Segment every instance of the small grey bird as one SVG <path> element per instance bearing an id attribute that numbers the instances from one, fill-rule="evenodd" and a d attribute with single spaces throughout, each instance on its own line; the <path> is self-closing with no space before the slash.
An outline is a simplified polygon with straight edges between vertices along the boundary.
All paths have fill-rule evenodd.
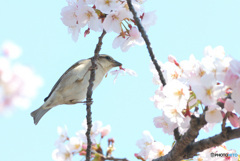
<path id="1" fill-rule="evenodd" d="M 31 117 L 32 116 L 34 120 L 34 124 L 38 125 L 37 124 L 44 114 L 54 107 L 58 105 L 65 104 L 72 104 L 81 103 L 86 97 L 87 89 L 89 84 L 90 74 L 90 69 L 92 65 L 91 60 L 91 58 L 88 59 L 80 60 L 70 67 L 59 79 L 53 87 L 50 93 L 44 100 L 44 104 L 39 108 L 31 113 Z M 104 76 L 108 71 L 114 67 L 121 66 L 122 64 L 118 62 L 111 57 L 107 55 L 100 55 L 98 59 L 96 60 L 97 68 L 95 71 L 95 79 L 94 83 L 93 90 L 97 87 L 102 80 Z"/>

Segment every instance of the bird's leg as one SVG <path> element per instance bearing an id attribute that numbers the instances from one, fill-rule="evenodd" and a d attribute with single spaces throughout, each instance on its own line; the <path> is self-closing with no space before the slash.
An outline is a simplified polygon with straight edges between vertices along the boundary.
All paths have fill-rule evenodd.
<path id="1" fill-rule="evenodd" d="M 91 105 L 93 103 L 92 99 L 90 100 L 84 101 L 74 100 L 70 100 L 69 103 L 70 104 L 85 103 L 83 104 Z"/>

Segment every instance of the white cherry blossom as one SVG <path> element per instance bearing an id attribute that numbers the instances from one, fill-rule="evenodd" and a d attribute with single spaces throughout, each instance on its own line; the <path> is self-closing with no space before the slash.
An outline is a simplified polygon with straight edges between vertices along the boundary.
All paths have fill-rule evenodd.
<path id="1" fill-rule="evenodd" d="M 117 0 L 96 0 L 95 4 L 97 9 L 101 10 L 103 13 L 110 14 L 112 10 L 113 11 L 115 10 L 122 4 Z"/>
<path id="2" fill-rule="evenodd" d="M 208 105 L 208 110 L 206 111 L 205 118 L 208 123 L 220 123 L 223 119 L 221 112 L 221 107 L 217 105 L 210 105 L 209 107 Z"/>
<path id="3" fill-rule="evenodd" d="M 87 24 L 89 28 L 95 31 L 102 31 L 101 21 L 98 18 L 98 16 L 92 7 L 86 6 L 84 6 L 80 8 L 77 12 L 77 17 L 78 23 L 81 28 L 85 27 Z"/>
<path id="4" fill-rule="evenodd" d="M 106 32 L 113 32 L 111 31 L 118 33 L 120 33 L 122 31 L 121 24 L 124 19 L 127 19 L 131 17 L 131 15 L 129 11 L 128 12 L 125 8 L 121 8 L 108 14 L 103 23 L 103 28 L 104 28 Z"/>
<path id="5" fill-rule="evenodd" d="M 224 89 L 222 84 L 217 84 L 215 77 L 214 79 L 214 74 L 210 73 L 211 74 L 206 74 L 200 79 L 200 83 L 192 86 L 192 89 L 196 95 L 199 100 L 201 100 L 204 105 L 210 105 L 216 103 L 217 99 L 223 96 L 224 96 Z"/>

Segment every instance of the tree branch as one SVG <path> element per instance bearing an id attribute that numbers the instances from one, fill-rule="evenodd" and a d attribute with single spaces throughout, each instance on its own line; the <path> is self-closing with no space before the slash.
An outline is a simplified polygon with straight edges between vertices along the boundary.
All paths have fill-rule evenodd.
<path id="1" fill-rule="evenodd" d="M 91 70 L 89 82 L 89 85 L 87 89 L 86 107 L 87 113 L 87 117 L 86 115 L 87 121 L 87 130 L 86 134 L 87 138 L 87 148 L 86 161 L 90 161 L 91 157 L 91 148 L 92 144 L 90 135 L 92 124 L 92 120 L 91 116 L 92 112 L 91 113 L 92 96 L 92 90 L 94 83 L 93 83 L 95 79 L 95 70 L 97 66 L 96 64 L 96 60 L 98 59 L 102 44 L 102 39 L 106 33 L 104 29 L 100 37 L 99 38 L 98 44 L 96 46 L 94 53 L 94 57 L 91 58 L 92 65 L 90 69 Z"/>
<path id="2" fill-rule="evenodd" d="M 231 127 L 227 127 L 226 130 L 226 134 L 225 132 L 221 132 L 221 133 L 209 138 L 201 140 L 197 142 L 193 143 L 186 148 L 185 153 L 182 159 L 192 158 L 197 155 L 197 153 L 209 148 L 221 145 L 222 144 L 227 141 L 240 137 L 240 128 L 232 130 Z"/>
<path id="3" fill-rule="evenodd" d="M 139 17 L 138 19 L 137 14 L 131 2 L 131 0 L 127 0 L 128 6 L 129 6 L 129 10 L 132 12 L 134 20 L 144 40 L 147 46 L 148 51 L 150 55 L 152 61 L 158 73 L 160 80 L 164 87 L 166 84 L 166 82 L 161 71 L 161 68 L 159 64 L 158 65 L 156 58 L 155 60 L 155 56 L 151 47 L 151 44 L 145 31 L 141 23 Z"/>
<path id="4" fill-rule="evenodd" d="M 181 160 L 184 153 L 186 153 L 186 151 L 185 151 L 188 145 L 196 139 L 199 133 L 199 130 L 207 123 L 205 119 L 205 115 L 203 114 L 201 114 L 199 118 L 198 118 L 193 115 L 191 116 L 190 127 L 187 131 L 176 143 L 172 149 L 168 154 L 164 156 L 153 160 L 154 161 L 179 161 Z"/>

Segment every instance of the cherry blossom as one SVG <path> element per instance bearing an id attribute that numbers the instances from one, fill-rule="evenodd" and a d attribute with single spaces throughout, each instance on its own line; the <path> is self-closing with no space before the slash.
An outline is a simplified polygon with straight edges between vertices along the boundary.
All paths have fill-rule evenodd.
<path id="1" fill-rule="evenodd" d="M 84 6 L 79 9 L 78 8 L 76 15 L 77 13 L 77 17 L 78 25 L 82 28 L 86 26 L 87 25 L 89 26 L 87 27 L 95 31 L 102 31 L 102 28 L 100 20 L 99 21 L 98 16 L 93 8 L 88 6 Z"/>
<path id="2" fill-rule="evenodd" d="M 199 84 L 196 84 L 192 86 L 192 88 L 196 95 L 198 99 L 200 99 L 203 103 L 205 105 L 210 105 L 216 103 L 217 99 L 223 96 L 224 96 L 223 84 L 217 84 L 216 80 L 215 79 L 213 74 L 211 73 L 208 74 L 206 74 L 203 76 L 202 77 Z"/>
<path id="3" fill-rule="evenodd" d="M 204 51 L 205 56 L 203 57 L 201 61 L 197 60 L 192 54 L 188 60 L 178 62 L 176 58 L 170 55 L 168 58 L 168 62 L 164 63 L 158 61 L 161 66 L 162 71 L 167 84 L 163 87 L 159 80 L 159 77 L 154 66 L 150 64 L 150 70 L 153 74 L 153 81 L 158 87 L 154 95 L 151 99 L 154 103 L 155 107 L 162 111 L 162 115 L 154 118 L 154 125 L 158 128 L 162 128 L 165 133 L 172 135 L 174 129 L 178 127 L 180 134 L 184 134 L 188 130 L 190 123 L 190 116 L 194 115 L 198 117 L 201 111 L 195 111 L 191 110 L 200 108 L 204 109 L 208 105 L 208 109 L 205 113 L 205 118 L 208 123 L 203 129 L 209 132 L 216 123 L 220 123 L 223 119 L 222 113 L 226 113 L 226 110 L 232 112 L 228 119 L 234 128 L 239 126 L 239 117 L 235 112 L 240 113 L 240 102 L 238 98 L 240 97 L 240 79 L 235 79 L 234 88 L 229 87 L 227 83 L 225 84 L 224 80 L 228 76 L 227 72 L 232 70 L 230 69 L 231 63 L 234 63 L 236 68 L 238 63 L 234 62 L 232 57 L 226 56 L 223 47 L 220 46 L 216 48 L 206 47 Z M 223 109 L 216 104 L 221 100 L 225 108 Z M 225 99 L 231 93 L 231 99 Z"/>
<path id="4" fill-rule="evenodd" d="M 87 145 L 86 135 L 85 134 L 87 129 L 86 118 L 82 123 L 82 129 L 77 132 L 75 136 L 69 137 L 67 132 L 67 128 L 66 126 L 62 127 L 58 127 L 57 129 L 59 136 L 55 143 L 56 149 L 52 151 L 52 156 L 53 160 L 60 161 L 70 161 L 74 155 L 79 155 L 84 156 L 86 155 Z M 91 131 L 91 139 L 93 143 L 92 146 L 92 157 L 99 157 L 99 153 L 96 153 L 97 148 L 99 151 L 101 148 L 101 140 L 105 138 L 103 137 L 109 134 L 111 128 L 109 124 L 108 126 L 102 127 L 102 122 L 100 121 L 94 121 L 93 124 Z M 114 144 L 114 139 L 110 139 L 107 141 L 112 143 L 108 145 L 107 150 L 107 151 L 112 152 L 115 148 L 113 142 Z"/>
<path id="5" fill-rule="evenodd" d="M 107 135 L 108 135 L 111 130 L 111 126 L 110 125 L 106 125 L 108 126 L 102 127 L 100 131 L 101 131 L 101 138 L 102 138 Z"/>
<path id="6" fill-rule="evenodd" d="M 94 122 L 93 122 L 91 130 L 91 135 L 90 133 L 91 140 L 93 143 L 94 145 L 96 142 L 96 135 L 97 137 L 100 133 L 101 135 L 102 122 L 100 121 L 96 121 Z M 87 124 L 86 119 L 85 119 L 82 124 L 83 130 L 80 130 L 77 132 L 77 136 L 81 138 L 83 142 L 83 143 L 87 143 L 87 139 L 85 134 L 87 130 Z"/>
<path id="7" fill-rule="evenodd" d="M 205 118 L 207 122 L 212 123 L 217 123 L 221 122 L 223 118 L 221 112 L 221 108 L 217 105 L 210 105 L 212 106 L 208 106 L 208 110 L 206 111 Z"/>
<path id="8" fill-rule="evenodd" d="M 130 18 L 131 15 L 129 11 L 128 12 L 125 8 L 121 8 L 121 9 L 115 11 L 110 13 L 111 14 L 108 14 L 103 23 L 103 28 L 107 31 L 105 32 L 109 32 L 113 31 L 119 34 L 120 33 L 122 29 L 121 24 L 124 19 L 126 19 Z"/>
<path id="9" fill-rule="evenodd" d="M 120 5 L 121 3 L 117 0 L 96 0 L 95 4 L 97 9 L 101 10 L 102 12 L 107 14 L 111 13 L 112 10 L 116 10 Z"/>
<path id="10" fill-rule="evenodd" d="M 230 113 L 229 117 L 228 118 L 228 119 L 234 128 L 235 127 L 239 127 L 240 125 L 238 121 L 238 116 L 234 113 Z"/>
<path id="11" fill-rule="evenodd" d="M 68 138 L 67 128 L 65 125 L 63 128 L 59 126 L 57 129 L 57 130 L 59 137 L 56 141 L 55 144 L 57 146 L 65 142 Z"/>
<path id="12" fill-rule="evenodd" d="M 178 127 L 177 123 L 174 123 L 170 121 L 170 118 L 169 118 L 164 115 L 163 116 L 159 116 L 154 118 L 154 121 L 153 121 L 156 128 L 162 128 L 164 133 L 166 133 L 170 135 L 173 135 L 173 130 Z"/>
<path id="13" fill-rule="evenodd" d="M 171 149 L 171 147 L 170 146 L 166 146 L 161 143 L 162 142 L 153 142 L 151 146 L 151 148 L 148 155 L 148 160 L 150 161 L 154 159 L 158 158 L 167 154 L 168 154 L 168 153 Z"/>
<path id="14" fill-rule="evenodd" d="M 115 70 L 110 72 L 111 75 L 116 75 L 114 79 L 114 84 L 116 81 L 118 76 L 121 75 L 126 75 L 126 73 L 129 75 L 133 76 L 137 76 L 137 73 L 134 71 L 130 69 L 120 67 L 119 70 Z"/>
<path id="15" fill-rule="evenodd" d="M 150 11 L 152 12 L 147 12 L 143 14 L 141 22 L 145 30 L 148 31 L 150 27 L 151 26 L 155 25 L 156 21 L 157 21 L 157 17 L 155 13 L 155 11 Z"/>
<path id="16" fill-rule="evenodd" d="M 143 137 L 139 140 L 138 140 L 136 144 L 141 150 L 138 154 L 142 156 L 144 156 L 145 160 L 146 159 L 148 158 L 148 154 L 150 149 L 149 148 L 152 144 L 154 141 L 153 137 L 152 136 L 149 131 L 143 131 L 142 136 Z"/>
<path id="17" fill-rule="evenodd" d="M 169 146 L 164 146 L 162 143 L 154 141 L 153 137 L 152 136 L 149 131 L 143 131 L 141 139 L 137 141 L 137 145 L 140 149 L 140 152 L 134 155 L 139 159 L 143 158 L 144 160 L 148 160 L 150 161 L 156 158 L 164 155 L 168 153 L 171 149 L 171 147 Z"/>
<path id="18" fill-rule="evenodd" d="M 77 151 L 75 152 L 81 151 L 82 147 L 82 142 L 81 138 L 77 137 L 72 137 L 69 139 L 69 143 L 68 146 L 71 152 L 72 151 Z"/>
<path id="19" fill-rule="evenodd" d="M 230 99 L 226 99 L 225 104 L 224 102 L 224 107 L 227 111 L 232 112 L 234 108 L 234 101 Z"/>
<path id="20" fill-rule="evenodd" d="M 144 42 L 134 22 L 132 13 L 130 12 L 126 1 L 124 0 L 121 1 L 117 0 L 78 0 L 80 1 L 72 0 L 67 0 L 68 6 L 64 7 L 61 12 L 62 20 L 63 24 L 68 27 L 68 31 L 72 36 L 73 41 L 77 41 L 81 30 L 87 26 L 87 28 L 84 33 L 84 37 L 89 34 L 91 30 L 98 32 L 104 30 L 108 33 L 110 32 L 114 32 L 118 34 L 113 43 L 113 48 L 117 48 L 120 47 L 123 52 L 128 51 L 130 47 L 137 45 L 143 45 Z M 155 24 L 156 16 L 154 12 L 144 12 L 142 5 L 145 1 L 133 0 L 133 5 L 145 28 L 146 29 Z"/>
<path id="21" fill-rule="evenodd" d="M 54 150 L 52 154 L 52 159 L 56 161 L 71 161 L 73 156 L 68 146 L 63 144 L 62 144 L 58 146 L 60 147 L 59 148 Z"/>
<path id="22" fill-rule="evenodd" d="M 22 51 L 20 47 L 19 47 L 15 44 L 11 42 L 5 42 L 4 44 L 3 42 L 2 57 L 0 54 L 0 97 L 0 114 L 6 115 L 10 115 L 16 108 L 20 108 L 25 109 L 29 107 L 31 103 L 31 100 L 36 96 L 38 88 L 42 85 L 43 82 L 41 77 L 37 76 L 31 68 L 27 66 L 25 66 L 21 64 L 15 60 L 13 64 L 12 59 L 16 59 L 20 55 Z"/>
<path id="23" fill-rule="evenodd" d="M 187 102 L 190 96 L 189 87 L 178 80 L 173 80 L 167 84 L 163 89 L 163 93 L 167 98 L 171 98 L 171 102 L 175 102 L 176 101 L 178 107 L 181 110 L 185 108 L 186 108 Z"/>

